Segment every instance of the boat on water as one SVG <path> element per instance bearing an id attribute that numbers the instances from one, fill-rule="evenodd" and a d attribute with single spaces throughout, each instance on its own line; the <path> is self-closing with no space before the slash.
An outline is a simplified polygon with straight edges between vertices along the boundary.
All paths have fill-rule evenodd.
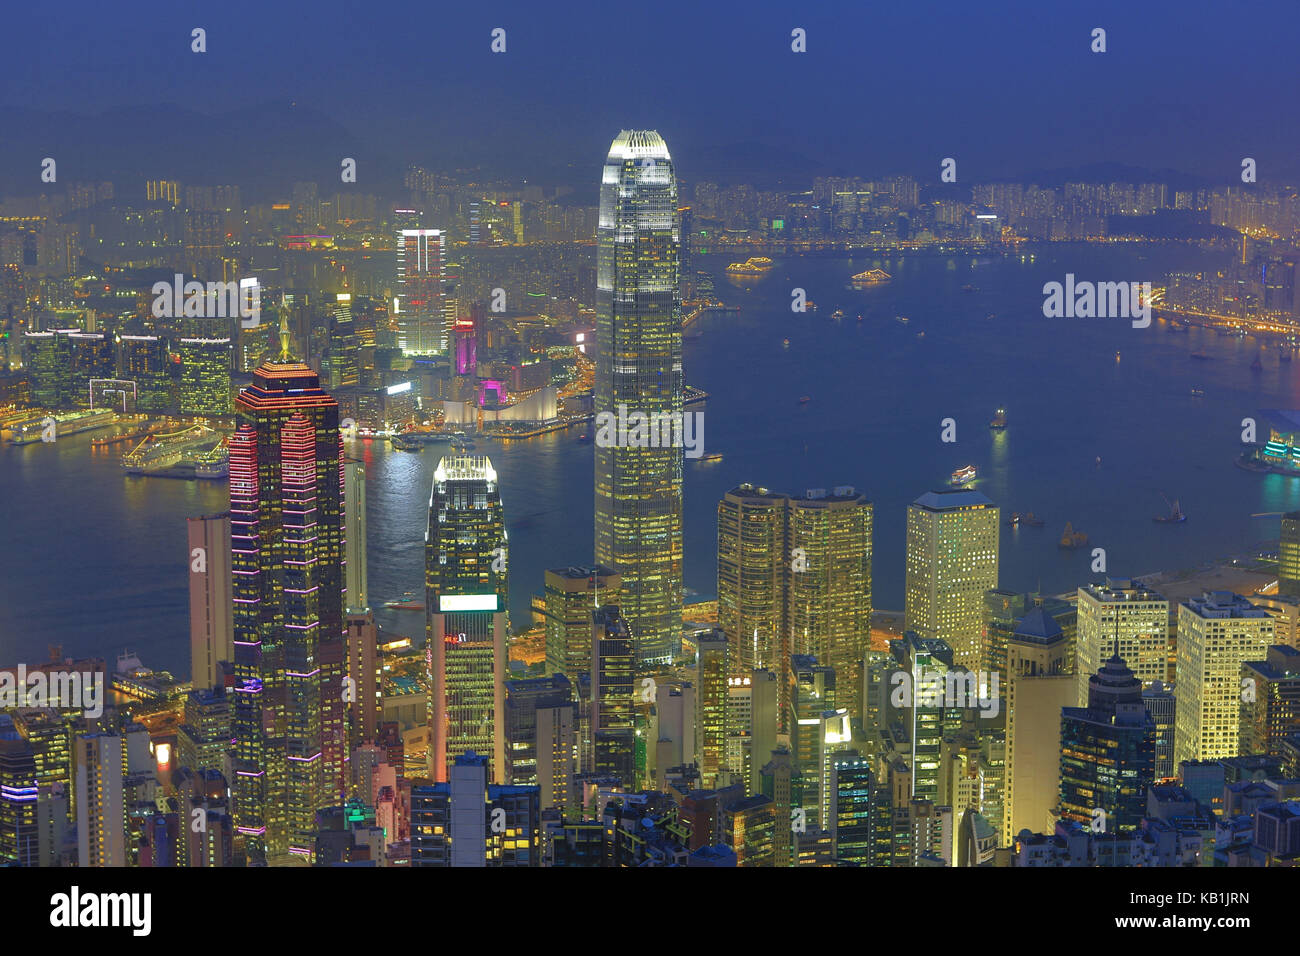
<path id="1" fill-rule="evenodd" d="M 787 338 L 782 340 L 782 344 L 783 348 L 788 349 L 790 345 L 790 340 Z"/>
<path id="2" fill-rule="evenodd" d="M 1182 511 L 1179 500 L 1175 500 L 1171 505 L 1169 499 L 1162 494 L 1162 497 L 1170 508 L 1170 512 L 1166 515 L 1153 517 L 1153 521 L 1161 523 L 1182 523 L 1186 521 L 1186 514 Z"/>
<path id="3" fill-rule="evenodd" d="M 390 437 L 390 443 L 393 448 L 398 450 L 416 452 L 421 451 L 424 444 L 405 435 L 394 435 Z"/>
<path id="4" fill-rule="evenodd" d="M 765 275 L 773 268 L 774 264 L 769 257 L 751 257 L 744 262 L 735 262 L 728 265 L 724 271 L 729 277 L 753 278 Z"/>
<path id="5" fill-rule="evenodd" d="M 1075 549 L 1087 544 L 1088 540 L 1087 534 L 1082 532 L 1076 532 L 1070 522 L 1068 522 L 1058 543 L 1058 547 L 1065 549 Z"/>
<path id="6" fill-rule="evenodd" d="M 43 440 L 51 441 L 85 431 L 109 426 L 117 422 L 118 414 L 112 410 L 94 409 L 88 410 L 53 414 L 31 419 L 14 424 L 11 429 L 10 445 L 24 445 L 42 441 L 47 432 L 48 422 L 52 421 L 54 425 L 54 437 Z"/>
<path id="7" fill-rule="evenodd" d="M 874 268 L 851 276 L 851 281 L 856 284 L 877 284 L 891 281 L 893 277 L 882 269 Z"/>
<path id="8" fill-rule="evenodd" d="M 999 408 L 995 416 L 989 423 L 989 428 L 995 430 L 1001 430 L 1007 428 L 1007 417 L 1004 409 Z"/>
<path id="9" fill-rule="evenodd" d="M 423 601 L 389 601 L 384 604 L 384 608 L 403 610 L 422 610 L 426 607 Z"/>
<path id="10" fill-rule="evenodd" d="M 907 325 L 910 321 L 908 317 L 900 315 L 896 315 L 895 320 L 903 325 Z"/>
<path id="11" fill-rule="evenodd" d="M 723 453 L 713 453 L 703 456 L 699 459 L 704 462 L 714 462 L 723 460 Z"/>
<path id="12" fill-rule="evenodd" d="M 817 307 L 816 303 L 810 300 L 806 300 L 804 304 L 805 310 L 807 312 L 816 312 L 818 307 Z"/>
<path id="13" fill-rule="evenodd" d="M 810 396 L 802 396 L 799 400 L 799 404 L 808 404 L 811 400 Z"/>
<path id="14" fill-rule="evenodd" d="M 153 432 L 129 452 L 123 455 L 120 464 L 126 473 L 136 475 L 160 474 L 165 475 L 185 462 L 208 457 L 220 458 L 215 450 L 224 444 L 224 436 L 205 425 L 196 424 L 169 432 Z"/>
<path id="15" fill-rule="evenodd" d="M 961 287 L 961 291 L 965 293 L 970 293 L 974 292 L 979 291 L 978 288 L 970 284 L 966 284 Z"/>
<path id="16" fill-rule="evenodd" d="M 950 477 L 950 484 L 955 487 L 964 487 L 974 481 L 977 476 L 977 471 L 974 465 L 968 465 L 954 471 Z"/>
<path id="17" fill-rule="evenodd" d="M 1023 513 L 1016 512 L 1011 515 L 1006 522 L 1009 526 L 1016 527 L 1023 525 L 1034 527 L 1044 527 L 1045 521 L 1039 518 L 1032 512 Z"/>
<path id="18" fill-rule="evenodd" d="M 832 319 L 840 319 L 844 318 L 845 312 L 841 309 L 836 309 L 832 314 Z"/>
<path id="19" fill-rule="evenodd" d="M 1193 385 L 1191 388 L 1191 395 L 1194 397 L 1204 397 L 1205 393 L 1202 387 Z"/>

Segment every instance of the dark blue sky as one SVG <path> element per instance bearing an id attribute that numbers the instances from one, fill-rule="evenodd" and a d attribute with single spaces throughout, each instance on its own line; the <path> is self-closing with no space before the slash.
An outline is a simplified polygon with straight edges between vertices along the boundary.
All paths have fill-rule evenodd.
<path id="1" fill-rule="evenodd" d="M 620 126 L 653 126 L 665 133 L 684 177 L 742 175 L 757 166 L 777 175 L 828 171 L 925 173 L 953 155 L 962 181 L 1105 162 L 1184 171 L 1222 182 L 1234 178 L 1244 155 L 1258 159 L 1261 179 L 1300 172 L 1295 110 L 1300 4 L 1187 0 L 864 2 L 589 2 L 371 3 L 324 0 L 315 3 L 68 0 L 57 4 L 20 4 L 4 14 L 9 43 L 0 77 L 0 137 L 17 150 L 83 146 L 87 174 L 120 137 L 119 167 L 134 165 L 126 152 L 205 145 L 204 134 L 192 134 L 192 111 L 225 119 L 227 140 L 239 137 L 237 110 L 273 116 L 294 101 L 318 129 L 303 142 L 350 138 L 346 147 L 394 162 L 479 162 L 559 178 L 570 163 L 588 173 Z M 105 114 L 112 122 L 61 135 L 79 114 Z M 190 53 L 190 29 L 207 28 L 208 53 Z M 1090 53 L 1090 31 L 1107 29 L 1108 53 Z M 490 30 L 507 29 L 507 53 L 489 52 Z M 790 30 L 807 29 L 808 53 L 791 53 Z"/>

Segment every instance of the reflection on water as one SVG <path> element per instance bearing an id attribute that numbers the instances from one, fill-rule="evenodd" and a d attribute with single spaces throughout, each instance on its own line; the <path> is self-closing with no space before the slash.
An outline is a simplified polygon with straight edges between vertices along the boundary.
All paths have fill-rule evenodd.
<path id="1" fill-rule="evenodd" d="M 706 390 L 706 453 L 723 453 L 723 461 L 685 468 L 685 574 L 687 587 L 706 597 L 715 594 L 716 505 L 724 492 L 744 480 L 791 492 L 850 483 L 871 497 L 877 510 L 873 580 L 878 608 L 902 608 L 905 505 L 965 463 L 978 467 L 978 488 L 1002 506 L 1003 513 L 1036 511 L 1044 528 L 1003 529 L 1001 578 L 1005 587 L 1066 591 L 1089 578 L 1090 550 L 1060 551 L 1056 541 L 1067 520 L 1106 550 L 1112 575 L 1194 565 L 1277 535 L 1277 519 L 1249 515 L 1300 509 L 1300 479 L 1256 475 L 1235 468 L 1242 418 L 1268 407 L 1300 407 L 1300 377 L 1270 355 L 1258 374 L 1248 368 L 1260 345 L 1200 332 L 1171 335 L 1160 322 L 1140 331 L 1121 321 L 1043 319 L 1041 286 L 1070 272 L 1090 278 L 1134 275 L 1131 251 L 1053 244 L 1031 260 L 980 259 L 978 289 L 962 293 L 974 261 L 948 258 L 777 259 L 781 277 L 744 292 L 719 284 L 719 294 L 742 312 L 701 316 L 683 350 L 687 381 Z M 63 643 L 65 653 L 109 655 L 129 645 L 150 664 L 188 672 L 185 516 L 226 510 L 228 493 L 221 484 L 123 477 L 114 453 L 91 452 L 88 434 L 50 445 L 0 449 L 0 486 L 5 546 L 0 551 L 0 662 L 44 659 L 48 643 Z M 592 561 L 592 447 L 573 429 L 518 442 L 479 441 L 476 453 L 490 456 L 500 475 L 510 540 L 512 623 L 525 624 L 545 568 Z M 423 593 L 424 538 L 432 472 L 445 447 L 428 445 L 421 453 L 393 452 L 385 442 L 355 440 L 347 450 L 367 463 L 369 574 L 373 604 Z M 1153 249 L 1139 268 L 1146 274 L 1213 263 L 1182 250 Z M 424 626 L 422 613 L 379 610 L 383 626 L 418 638 Z M 854 291 L 846 279 L 870 266 L 895 275 L 891 283 Z M 1189 520 L 1181 525 L 1157 524 L 1151 516 L 1168 512 L 1160 494 L 1180 500 Z M 803 287 L 819 309 L 801 316 L 790 313 L 789 286 Z M 957 443 L 939 442 L 940 421 L 957 419 Z M 719 277 L 729 258 L 703 257 L 697 266 Z M 999 406 L 1007 409 L 1009 427 L 1001 433 L 986 427 Z M 1190 352 L 1204 349 L 1216 357 L 1210 362 L 1189 361 Z M 1193 382 L 1206 390 L 1205 399 L 1189 395 Z"/>

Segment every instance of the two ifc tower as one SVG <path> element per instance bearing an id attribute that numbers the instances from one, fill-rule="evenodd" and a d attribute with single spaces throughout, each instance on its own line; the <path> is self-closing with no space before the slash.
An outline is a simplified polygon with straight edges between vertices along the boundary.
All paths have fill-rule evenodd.
<path id="1" fill-rule="evenodd" d="M 261 367 L 236 401 L 239 427 L 231 443 L 231 548 L 237 831 L 255 854 L 307 853 L 316 808 L 328 801 L 345 761 L 341 743 L 322 730 L 333 719 L 323 690 L 322 649 L 338 640 L 344 623 L 345 505 L 338 405 L 307 366 L 282 358 Z M 613 140 L 602 174 L 598 236 L 595 409 L 612 411 L 622 405 L 649 415 L 683 413 L 680 271 L 681 235 L 675 174 L 667 145 L 654 131 L 623 131 Z M 504 763 L 500 733 L 506 665 L 507 541 L 496 473 L 487 457 L 457 457 L 439 463 L 431 496 L 425 563 L 433 701 L 443 704 L 431 745 L 431 765 L 445 776 L 445 757 L 473 749 Z M 622 572 L 622 614 L 630 625 L 639 662 L 669 659 L 682 623 L 682 448 L 617 447 L 595 449 L 595 561 Z"/>

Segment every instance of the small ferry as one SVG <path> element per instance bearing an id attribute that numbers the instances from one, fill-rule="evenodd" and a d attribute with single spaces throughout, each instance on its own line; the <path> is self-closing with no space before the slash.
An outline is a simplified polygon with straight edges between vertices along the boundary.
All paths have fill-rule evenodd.
<path id="1" fill-rule="evenodd" d="M 974 481 L 977 475 L 977 471 L 974 465 L 968 465 L 954 471 L 950 477 L 950 484 L 955 487 L 963 487 Z"/>
<path id="2" fill-rule="evenodd" d="M 404 435 L 398 435 L 390 436 L 390 443 L 393 448 L 397 450 L 419 452 L 423 447 L 422 443 Z"/>
<path id="3" fill-rule="evenodd" d="M 736 262 L 729 264 L 724 271 L 728 276 L 749 278 L 763 276 L 773 268 L 774 263 L 769 257 L 752 257 L 743 262 Z"/>
<path id="4" fill-rule="evenodd" d="M 1193 385 L 1190 390 L 1193 397 L 1204 397 L 1205 393 L 1204 389 L 1199 386 Z"/>
<path id="5" fill-rule="evenodd" d="M 1007 428 L 1007 419 L 1004 409 L 999 408 L 995 416 L 989 423 L 989 428 L 993 430 L 1001 430 Z"/>
<path id="6" fill-rule="evenodd" d="M 909 317 L 898 315 L 894 317 L 896 321 L 906 326 L 910 321 Z"/>
<path id="7" fill-rule="evenodd" d="M 877 284 L 891 281 L 893 277 L 882 269 L 874 268 L 851 276 L 851 281 L 857 284 Z"/>
<path id="8" fill-rule="evenodd" d="M 811 400 L 810 396 L 802 396 L 799 400 L 799 404 L 808 404 Z"/>
<path id="9" fill-rule="evenodd" d="M 703 456 L 699 459 L 704 462 L 714 462 L 723 460 L 723 453 L 713 453 Z"/>

